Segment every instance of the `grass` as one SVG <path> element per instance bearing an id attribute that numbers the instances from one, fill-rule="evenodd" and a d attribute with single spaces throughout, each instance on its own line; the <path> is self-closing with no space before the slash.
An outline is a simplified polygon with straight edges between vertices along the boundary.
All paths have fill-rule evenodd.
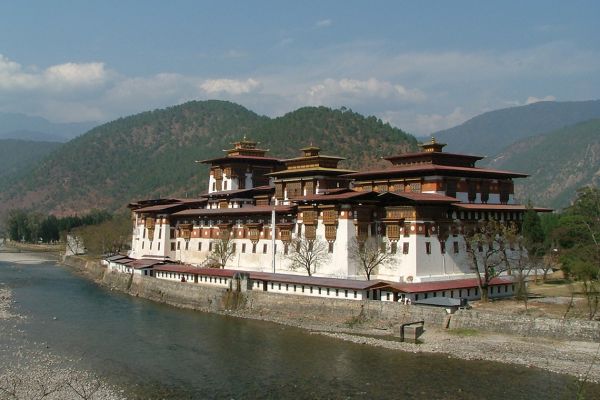
<path id="1" fill-rule="evenodd" d="M 480 332 L 478 330 L 469 328 L 455 328 L 453 329 L 449 329 L 447 332 L 454 335 L 459 336 L 466 337 L 470 337 L 479 335 Z"/>

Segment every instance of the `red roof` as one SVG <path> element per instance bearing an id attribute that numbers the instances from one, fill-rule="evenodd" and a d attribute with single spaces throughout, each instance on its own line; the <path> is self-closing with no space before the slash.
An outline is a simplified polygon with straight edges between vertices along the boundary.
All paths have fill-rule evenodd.
<path id="1" fill-rule="evenodd" d="M 277 214 L 284 214 L 293 212 L 295 210 L 295 206 L 248 206 L 250 207 L 230 208 L 204 209 L 190 209 L 177 212 L 171 215 L 178 216 L 200 216 L 223 215 L 234 215 L 257 214 L 270 214 L 274 207 Z"/>
<path id="2" fill-rule="evenodd" d="M 458 208 L 468 210 L 482 210 L 486 211 L 488 210 L 511 211 L 526 211 L 527 209 L 526 205 L 510 204 L 487 204 L 465 203 L 458 204 L 453 204 Z M 533 210 L 539 212 L 552 212 L 554 209 L 546 208 L 534 207 Z"/>
<path id="3" fill-rule="evenodd" d="M 156 205 L 136 209 L 135 212 L 157 212 L 166 211 L 170 210 L 174 208 L 180 207 L 184 204 L 182 203 L 176 203 L 172 204 Z"/>
<path id="4" fill-rule="evenodd" d="M 364 290 L 376 284 L 378 281 L 357 280 L 307 276 L 303 275 L 281 274 L 277 274 L 262 272 L 249 272 L 250 276 L 250 279 L 272 282 L 278 282 L 290 284 L 294 284 L 335 288 L 355 290 Z"/>
<path id="5" fill-rule="evenodd" d="M 147 259 L 138 259 L 128 264 L 128 265 L 134 268 L 135 269 L 139 269 L 148 268 L 162 263 L 163 261 L 159 260 Z M 116 262 L 121 263 L 121 260 Z"/>
<path id="6" fill-rule="evenodd" d="M 247 189 L 243 189 L 227 190 L 217 191 L 209 193 L 204 193 L 203 196 L 210 197 L 229 197 L 237 195 L 246 194 L 251 197 L 256 193 L 262 193 L 274 191 L 275 187 L 265 186 L 256 187 Z"/>
<path id="7" fill-rule="evenodd" d="M 405 192 L 384 192 L 379 196 L 395 196 L 407 199 L 413 201 L 418 202 L 441 203 L 456 203 L 460 201 L 455 198 L 440 194 L 434 193 L 427 193 Z"/>
<path id="8" fill-rule="evenodd" d="M 185 273 L 203 275 L 222 277 L 231 277 L 238 271 L 226 269 L 212 268 L 202 268 L 194 267 L 190 265 L 182 264 L 165 264 L 163 265 L 158 265 L 153 268 L 154 270 L 159 271 L 170 272 Z"/>
<path id="9" fill-rule="evenodd" d="M 412 283 L 401 283 L 383 282 L 376 288 L 380 289 L 384 289 L 388 288 L 392 290 L 407 293 L 417 293 L 438 291 L 458 289 L 462 289 L 478 287 L 478 281 L 475 277 L 470 279 L 464 279 L 439 281 Z M 511 279 L 496 277 L 491 280 L 490 286 L 510 284 L 514 283 Z"/>
<path id="10" fill-rule="evenodd" d="M 383 159 L 393 162 L 399 160 L 406 159 L 423 158 L 427 158 L 436 159 L 436 161 L 447 160 L 456 160 L 468 162 L 474 162 L 482 159 L 485 157 L 481 156 L 455 153 L 441 152 L 417 152 L 405 153 L 397 155 L 387 157 L 383 157 Z"/>
<path id="11" fill-rule="evenodd" d="M 195 161 L 198 163 L 207 163 L 224 162 L 231 161 L 235 162 L 242 161 L 263 161 L 270 164 L 277 163 L 281 163 L 281 159 L 271 157 L 249 156 L 225 156 L 211 159 L 201 160 Z"/>
<path id="12" fill-rule="evenodd" d="M 443 165 L 427 164 L 415 164 L 417 165 L 393 166 L 389 168 L 348 174 L 344 176 L 352 178 L 362 178 L 386 176 L 397 176 L 405 175 L 410 176 L 427 174 L 430 175 L 436 173 L 444 173 L 454 175 L 459 175 L 463 174 L 479 176 L 492 176 L 515 177 L 527 177 L 527 174 L 508 171 L 488 169 L 475 167 L 460 167 Z"/>
<path id="13" fill-rule="evenodd" d="M 248 273 L 250 279 L 268 282 L 284 283 L 319 287 L 317 286 L 354 290 L 364 290 L 378 283 L 378 281 L 371 281 L 343 279 L 319 277 L 312 277 L 301 275 L 284 274 L 239 270 L 212 268 L 199 268 L 188 265 L 176 264 L 155 265 L 154 270 L 168 272 L 185 273 L 219 277 L 233 277 L 235 273 Z"/>
<path id="14" fill-rule="evenodd" d="M 377 197 L 378 193 L 371 191 L 365 191 L 363 192 L 351 190 L 343 193 L 325 194 L 316 194 L 293 198 L 292 200 L 297 201 L 316 201 L 339 200 L 344 200 L 356 198 L 370 197 L 374 199 Z"/>

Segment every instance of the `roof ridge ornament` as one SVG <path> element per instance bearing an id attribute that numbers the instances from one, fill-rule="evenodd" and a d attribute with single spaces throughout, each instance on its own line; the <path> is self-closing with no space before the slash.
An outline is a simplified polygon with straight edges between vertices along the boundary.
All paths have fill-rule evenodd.
<path id="1" fill-rule="evenodd" d="M 423 152 L 442 152 L 443 147 L 447 146 L 445 145 L 447 144 L 437 142 L 434 136 L 432 134 L 431 139 L 431 140 L 432 141 L 419 144 Z"/>

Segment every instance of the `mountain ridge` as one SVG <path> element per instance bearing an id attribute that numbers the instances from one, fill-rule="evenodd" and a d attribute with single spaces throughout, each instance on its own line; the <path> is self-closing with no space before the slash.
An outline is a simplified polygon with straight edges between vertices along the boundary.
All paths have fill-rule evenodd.
<path id="1" fill-rule="evenodd" d="M 168 108 L 150 111 L 115 120 L 97 127 L 63 145 L 26 175 L 0 187 L 0 213 L 14 207 L 27 207 L 63 215 L 98 208 L 121 209 L 130 201 L 145 197 L 197 195 L 206 191 L 208 171 L 205 165 L 199 165 L 194 161 L 214 157 L 230 146 L 231 142 L 241 139 L 244 135 L 270 149 L 270 156 L 289 157 L 299 155 L 299 149 L 311 143 L 321 146 L 324 152 L 349 157 L 344 163 L 349 167 L 379 165 L 378 156 L 416 149 L 416 139 L 397 128 L 393 128 L 374 117 L 365 117 L 350 110 L 334 110 L 324 107 L 305 107 L 273 119 L 259 115 L 235 103 L 215 100 L 189 102 Z"/>
<path id="2" fill-rule="evenodd" d="M 600 119 L 592 119 L 518 141 L 505 149 L 499 154 L 488 161 L 487 166 L 492 168 L 517 170 L 531 175 L 524 183 L 517 181 L 515 187 L 516 195 L 524 203 L 529 199 L 537 205 L 549 206 L 555 208 L 567 207 L 575 197 L 576 190 L 581 187 L 589 185 L 600 186 Z"/>
<path id="3" fill-rule="evenodd" d="M 545 133 L 581 122 L 600 117 L 600 100 L 560 102 L 548 101 L 534 103 L 529 105 L 512 107 L 486 112 L 472 118 L 460 125 L 438 132 L 433 135 L 440 142 L 447 143 L 447 151 L 487 156 L 494 156 L 513 143 L 525 138 Z"/>
<path id="4" fill-rule="evenodd" d="M 42 141 L 65 142 L 84 133 L 94 127 L 98 123 L 94 122 L 64 123 L 55 123 L 38 116 L 31 116 L 19 113 L 12 113 L 0 112 L 0 139 L 10 139 Z"/>

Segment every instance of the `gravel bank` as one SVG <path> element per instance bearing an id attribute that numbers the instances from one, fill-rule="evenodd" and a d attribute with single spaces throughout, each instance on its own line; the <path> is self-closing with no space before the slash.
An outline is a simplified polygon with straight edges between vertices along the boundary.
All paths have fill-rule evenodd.
<path id="1" fill-rule="evenodd" d="M 5 320 L 14 317 L 10 312 L 11 305 L 12 299 L 12 294 L 9 288 L 4 287 L 2 283 L 0 283 L 0 320 Z"/>
<path id="2" fill-rule="evenodd" d="M 92 373 L 75 368 L 76 360 L 64 360 L 45 351 L 45 345 L 38 343 L 26 343 L 23 338 L 19 326 L 19 322 L 22 318 L 11 310 L 12 298 L 11 290 L 4 286 L 0 286 L 0 400 L 9 399 L 17 400 L 42 399 L 54 400 L 75 399 L 118 400 L 126 399 L 120 391 L 110 386 Z"/>

